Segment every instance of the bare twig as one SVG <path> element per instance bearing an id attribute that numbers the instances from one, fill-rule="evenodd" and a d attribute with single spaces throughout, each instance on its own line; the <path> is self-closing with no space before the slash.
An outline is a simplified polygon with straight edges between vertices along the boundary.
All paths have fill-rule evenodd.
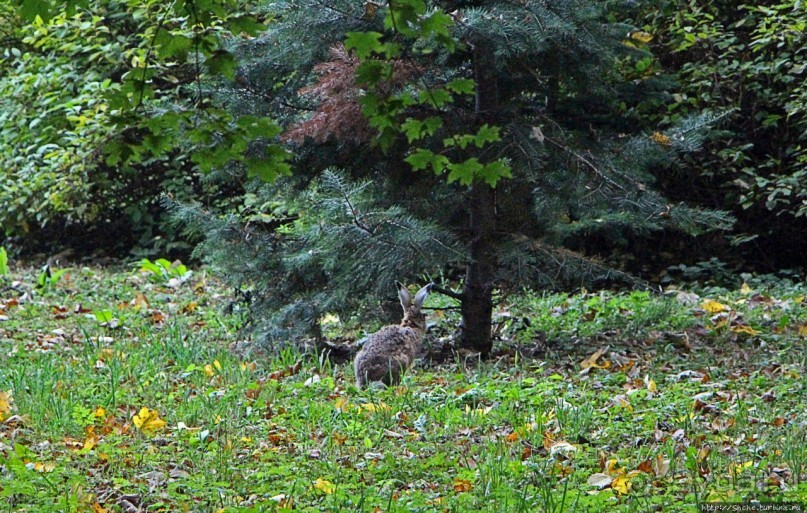
<path id="1" fill-rule="evenodd" d="M 457 300 L 461 302 L 463 301 L 463 295 L 454 291 L 447 289 L 435 284 L 432 284 L 431 289 L 432 291 L 437 292 Z"/>

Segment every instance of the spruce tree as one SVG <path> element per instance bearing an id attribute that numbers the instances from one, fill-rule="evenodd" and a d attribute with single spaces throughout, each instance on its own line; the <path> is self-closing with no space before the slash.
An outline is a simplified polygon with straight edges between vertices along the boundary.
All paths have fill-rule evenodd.
<path id="1" fill-rule="evenodd" d="M 653 71 L 645 33 L 613 20 L 619 14 L 607 10 L 608 3 L 592 0 L 426 2 L 422 0 L 379 2 L 297 0 L 267 4 L 274 21 L 262 36 L 237 43 L 242 64 L 232 88 L 224 91 L 234 111 L 268 114 L 286 127 L 281 141 L 297 155 L 293 175 L 270 184 L 251 183 L 240 215 L 216 216 L 196 208 L 177 207 L 177 218 L 207 235 L 197 251 L 222 268 L 235 285 L 252 287 L 254 313 L 268 340 L 277 341 L 302 332 L 317 333 L 320 318 L 328 312 L 378 318 L 375 302 L 391 295 L 393 280 L 444 281 L 436 289 L 459 300 L 463 318 L 459 344 L 486 355 L 490 351 L 494 292 L 530 287 L 593 286 L 631 277 L 581 250 L 586 240 L 613 240 L 658 230 L 677 230 L 692 234 L 726 227 L 731 221 L 725 214 L 668 203 L 651 188 L 655 177 L 676 154 L 696 148 L 716 116 L 707 114 L 671 127 L 644 127 L 637 107 L 647 95 L 664 95 L 666 84 Z"/>

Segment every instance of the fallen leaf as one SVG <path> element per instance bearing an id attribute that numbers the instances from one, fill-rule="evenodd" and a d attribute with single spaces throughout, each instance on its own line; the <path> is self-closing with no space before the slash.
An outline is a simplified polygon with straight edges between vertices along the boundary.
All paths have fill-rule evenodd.
<path id="1" fill-rule="evenodd" d="M 314 488 L 319 491 L 327 495 L 333 494 L 336 489 L 336 485 L 329 481 L 325 480 L 319 477 L 314 483 Z"/>
<path id="2" fill-rule="evenodd" d="M 670 459 L 664 459 L 662 455 L 657 455 L 653 464 L 653 471 L 657 477 L 663 477 L 669 472 L 670 464 Z"/>
<path id="3" fill-rule="evenodd" d="M 729 310 L 727 306 L 714 300 L 710 299 L 706 299 L 701 303 L 701 307 L 706 311 L 711 314 L 713 314 Z"/>
<path id="4" fill-rule="evenodd" d="M 0 421 L 4 421 L 11 412 L 11 407 L 13 403 L 13 395 L 11 390 L 7 391 L 0 391 Z"/>
<path id="5" fill-rule="evenodd" d="M 617 477 L 613 480 L 610 487 L 620 495 L 626 495 L 629 491 L 631 486 L 630 482 L 630 478 L 626 475 L 622 475 Z"/>
<path id="6" fill-rule="evenodd" d="M 734 333 L 751 335 L 752 336 L 759 335 L 761 332 L 755 329 L 748 325 L 744 324 L 736 325 L 730 327 L 730 331 Z"/>
<path id="7" fill-rule="evenodd" d="M 36 462 L 34 465 L 34 471 L 41 473 L 49 473 L 54 471 L 56 464 L 52 462 L 46 463 Z"/>
<path id="8" fill-rule="evenodd" d="M 455 478 L 453 484 L 453 488 L 456 492 L 460 493 L 467 492 L 473 489 L 473 485 L 468 479 Z"/>
<path id="9" fill-rule="evenodd" d="M 549 450 L 551 455 L 555 455 L 559 453 L 565 453 L 577 451 L 577 447 L 565 441 L 559 441 L 551 444 Z"/>
<path id="10" fill-rule="evenodd" d="M 607 351 L 609 347 L 607 346 L 598 350 L 594 353 L 580 362 L 580 365 L 583 370 L 593 367 L 598 367 L 600 366 L 596 363 L 599 358 Z"/>
<path id="11" fill-rule="evenodd" d="M 595 473 L 590 476 L 587 480 L 587 485 L 594 486 L 600 489 L 603 489 L 611 485 L 613 478 L 605 473 Z"/>
<path id="12" fill-rule="evenodd" d="M 137 293 L 131 301 L 131 305 L 137 310 L 144 309 L 149 309 L 149 302 L 145 296 L 145 295 L 141 293 Z"/>
<path id="13" fill-rule="evenodd" d="M 160 418 L 158 412 L 155 410 L 151 410 L 144 406 L 138 413 L 134 415 L 132 419 L 134 424 L 138 429 L 147 434 L 153 434 L 157 431 L 160 430 L 166 426 L 166 422 Z"/>

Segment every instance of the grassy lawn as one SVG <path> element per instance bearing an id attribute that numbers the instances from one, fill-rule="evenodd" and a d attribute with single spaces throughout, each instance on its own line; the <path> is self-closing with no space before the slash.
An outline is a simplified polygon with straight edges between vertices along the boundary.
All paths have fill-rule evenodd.
<path id="1" fill-rule="evenodd" d="M 240 358 L 228 348 L 239 339 L 239 314 L 223 315 L 229 295 L 207 271 L 139 272 L 76 267 L 49 276 L 21 268 L 0 283 L 0 512 L 193 511 L 496 511 L 694 511 L 704 501 L 805 501 L 807 468 L 804 372 L 807 312 L 803 286 L 757 281 L 736 290 L 707 289 L 658 297 L 645 293 L 552 295 L 526 294 L 505 300 L 497 315 L 497 333 L 502 340 L 496 358 L 480 363 L 470 355 L 458 355 L 443 364 L 420 362 L 398 388 L 355 390 L 350 364 L 339 365 L 288 349 L 275 356 Z M 455 329 L 454 310 L 433 310 L 428 340 L 436 347 Z M 363 329 L 330 318 L 325 331 L 332 337 L 361 336 Z M 432 295 L 425 306 L 446 308 L 443 297 Z"/>

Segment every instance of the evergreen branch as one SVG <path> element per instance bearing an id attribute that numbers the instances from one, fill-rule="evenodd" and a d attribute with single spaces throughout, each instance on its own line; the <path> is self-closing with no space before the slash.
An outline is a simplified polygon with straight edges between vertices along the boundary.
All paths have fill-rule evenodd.
<path id="1" fill-rule="evenodd" d="M 565 152 L 573 156 L 591 170 L 604 181 L 617 188 L 624 191 L 627 189 L 610 178 L 604 173 L 590 160 L 579 153 L 557 141 L 554 139 L 544 135 L 544 139 Z"/>

